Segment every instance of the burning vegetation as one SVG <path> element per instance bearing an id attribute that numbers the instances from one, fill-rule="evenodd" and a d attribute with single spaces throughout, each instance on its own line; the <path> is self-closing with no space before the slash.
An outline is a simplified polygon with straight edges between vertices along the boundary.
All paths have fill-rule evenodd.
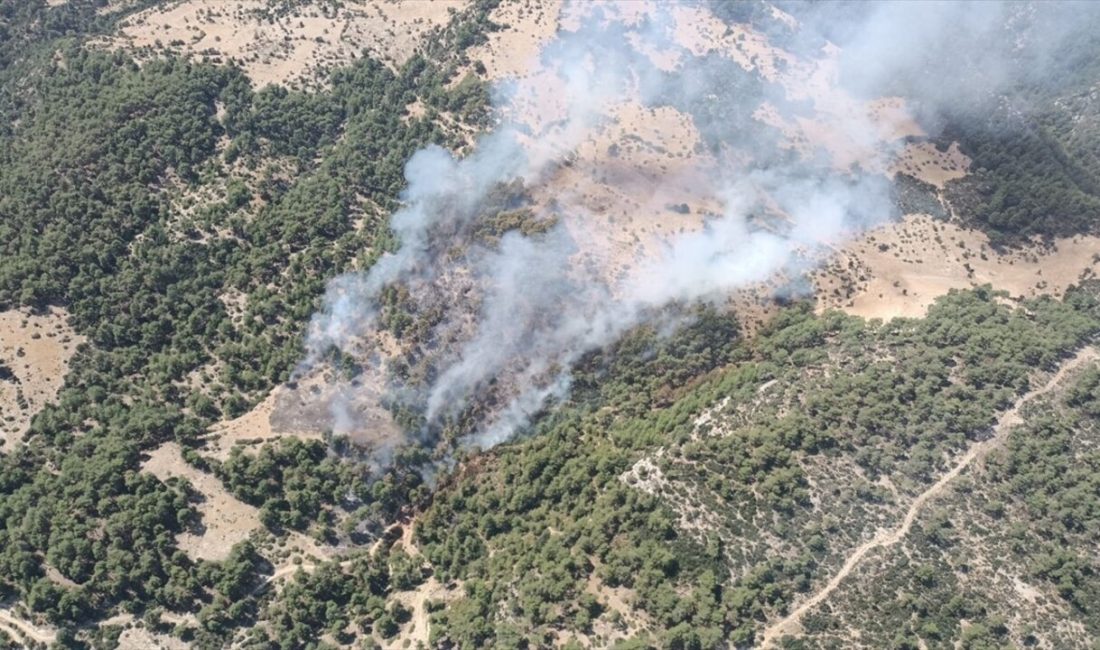
<path id="1" fill-rule="evenodd" d="M 0 644 L 340 647 L 887 647 L 1077 646 L 1100 635 L 1095 558 L 1096 262 L 1098 17 L 1090 5 L 723 2 L 239 2 L 77 2 L 21 3 L 0 14 L 0 112 L 0 318 Z"/>

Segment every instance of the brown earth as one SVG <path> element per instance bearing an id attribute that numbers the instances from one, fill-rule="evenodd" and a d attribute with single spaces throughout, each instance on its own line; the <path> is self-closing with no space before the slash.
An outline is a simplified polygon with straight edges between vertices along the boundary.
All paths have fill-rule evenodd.
<path id="1" fill-rule="evenodd" d="M 954 141 L 945 151 L 941 151 L 929 142 L 908 143 L 894 161 L 890 168 L 890 174 L 905 173 L 942 190 L 946 182 L 964 177 L 969 171 L 971 160 L 960 151 L 958 143 Z"/>
<path id="2" fill-rule="evenodd" d="M 339 378 L 330 369 L 318 368 L 299 380 L 278 386 L 261 402 L 248 412 L 234 419 L 218 423 L 211 427 L 204 453 L 224 462 L 236 446 L 247 452 L 265 443 L 288 437 L 304 440 L 321 440 L 328 434 L 347 437 L 355 443 L 374 448 L 377 453 L 387 454 L 406 439 L 381 402 L 384 395 L 385 366 L 367 368 L 353 380 Z"/>
<path id="3" fill-rule="evenodd" d="M 898 222 L 884 225 L 845 245 L 815 275 L 819 308 L 836 308 L 867 318 L 920 317 L 936 298 L 952 289 L 963 289 L 989 284 L 995 289 L 1007 291 L 1014 299 L 1048 294 L 1059 298 L 1068 286 L 1095 275 L 1100 268 L 1100 237 L 1086 236 L 1055 240 L 1049 245 L 1035 244 L 1021 249 L 1001 253 L 994 251 L 984 233 L 921 215 L 910 215 Z"/>
<path id="4" fill-rule="evenodd" d="M 521 58 L 531 63 L 520 72 L 513 67 L 505 73 L 521 80 L 503 115 L 534 133 L 531 144 L 534 158 L 557 159 L 565 146 L 570 152 L 568 164 L 555 167 L 536 187 L 536 199 L 545 211 L 561 210 L 559 215 L 580 249 L 573 262 L 580 269 L 593 271 L 614 287 L 630 276 L 631 270 L 656 258 L 677 235 L 702 229 L 707 219 L 724 213 L 723 183 L 717 178 L 748 162 L 749 152 L 733 153 L 719 161 L 704 147 L 692 117 L 669 107 L 646 108 L 630 96 L 597 107 L 601 119 L 569 129 L 559 127 L 571 114 L 562 99 L 568 91 L 559 79 L 528 53 Z M 937 185 L 965 174 L 968 162 L 955 145 L 942 155 L 927 143 L 905 145 L 906 139 L 925 135 L 899 98 L 887 97 L 869 101 L 857 100 L 837 87 L 839 50 L 827 47 L 821 60 L 805 61 L 770 45 L 765 37 L 742 25 L 726 25 L 701 5 L 658 5 L 642 1 L 574 4 L 559 10 L 561 29 L 572 30 L 602 15 L 617 16 L 629 25 L 639 25 L 666 8 L 674 21 L 674 40 L 692 55 L 718 54 L 783 86 L 791 98 L 807 100 L 815 107 L 813 116 L 785 117 L 774 104 L 762 103 L 755 118 L 780 130 L 788 146 L 810 159 L 825 155 L 836 169 L 846 170 L 854 164 L 889 176 L 903 170 Z M 521 2 L 504 4 L 517 19 L 514 30 L 539 28 L 529 41 L 542 42 L 552 34 L 545 12 L 557 11 L 555 4 L 541 13 Z M 770 287 L 747 288 L 732 299 L 736 306 L 753 314 L 754 329 L 770 309 L 760 298 Z M 661 67 L 670 70 L 683 63 L 681 51 L 659 51 L 636 32 L 631 44 Z M 502 70 L 494 50 L 492 70 Z"/>
<path id="5" fill-rule="evenodd" d="M 311 394 L 310 388 L 292 389 L 283 385 L 273 390 L 265 399 L 248 412 L 236 418 L 216 424 L 211 428 L 211 432 L 205 452 L 220 460 L 227 460 L 233 448 L 237 446 L 248 448 L 279 439 L 284 436 L 292 436 L 304 439 L 321 439 L 323 430 L 306 426 L 291 427 L 290 413 L 295 405 L 313 406 L 314 402 L 305 397 Z"/>
<path id="6" fill-rule="evenodd" d="M 12 310 L 0 313 L 0 366 L 9 369 L 14 376 L 7 378 L 0 374 L 0 451 L 10 450 L 21 441 L 33 415 L 54 398 L 64 382 L 69 360 L 85 338 L 75 333 L 68 323 L 68 314 L 63 309 L 51 307 L 44 313 L 34 313 L 24 310 Z"/>
<path id="7" fill-rule="evenodd" d="M 489 19 L 505 27 L 489 33 L 487 42 L 476 46 L 469 51 L 470 58 L 474 61 L 479 61 L 484 65 L 487 79 L 522 78 L 529 74 L 535 66 L 535 59 L 544 44 L 552 39 L 558 28 L 563 3 L 559 0 L 550 0 L 543 2 L 532 0 L 518 0 L 502 3 L 490 12 Z"/>
<path id="8" fill-rule="evenodd" d="M 22 618 L 7 607 L 0 609 L 0 630 L 16 641 L 22 640 L 29 647 L 31 643 L 50 644 L 56 639 L 56 631 L 52 628 L 37 625 Z"/>
<path id="9" fill-rule="evenodd" d="M 147 9 L 125 19 L 118 34 L 101 43 L 112 49 L 124 48 L 138 52 L 142 57 L 165 50 L 203 60 L 238 63 L 259 87 L 274 83 L 314 85 L 323 70 L 351 62 L 365 51 L 395 67 L 407 60 L 432 30 L 448 22 L 453 12 L 465 8 L 467 0 L 395 0 L 330 4 L 290 4 L 284 11 L 263 0 L 184 0 Z"/>
<path id="10" fill-rule="evenodd" d="M 219 561 L 227 558 L 232 546 L 246 539 L 254 532 L 262 528 L 258 509 L 241 501 L 229 493 L 217 478 L 190 465 L 183 458 L 181 449 L 177 443 L 168 442 L 150 453 L 142 468 L 162 481 L 175 477 L 184 478 L 202 497 L 197 506 L 201 519 L 200 530 L 181 533 L 177 539 L 180 548 L 193 558 Z"/>
<path id="11" fill-rule="evenodd" d="M 394 600 L 400 602 L 412 612 L 410 620 L 401 626 L 399 633 L 391 639 L 383 643 L 382 647 L 395 650 L 400 648 L 417 647 L 422 643 L 426 648 L 429 641 L 430 626 L 427 605 L 428 601 L 450 601 L 462 595 L 459 585 L 450 586 L 442 584 L 433 576 L 411 591 L 394 594 Z"/>
<path id="12" fill-rule="evenodd" d="M 152 632 L 142 627 L 131 627 L 124 630 L 118 638 L 118 650 L 185 650 L 191 646 L 177 638 Z"/>

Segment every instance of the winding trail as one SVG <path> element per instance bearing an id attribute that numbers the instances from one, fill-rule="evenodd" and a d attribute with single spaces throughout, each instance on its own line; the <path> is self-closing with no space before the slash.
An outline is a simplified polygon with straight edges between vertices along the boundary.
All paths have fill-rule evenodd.
<path id="1" fill-rule="evenodd" d="M 295 574 L 300 569 L 308 573 L 314 572 L 321 565 L 336 559 L 331 557 L 323 559 L 310 558 L 304 558 L 297 564 L 288 562 L 277 565 L 273 573 L 254 587 L 252 594 L 260 592 L 279 579 Z M 396 529 L 400 529 L 405 526 L 411 526 L 411 522 L 396 522 L 384 529 L 382 536 L 372 544 L 367 553 L 368 558 L 376 556 L 385 541 L 387 535 Z M 362 556 L 358 555 L 335 562 L 339 568 L 347 568 Z M 391 545 L 398 540 L 390 540 Z"/>
<path id="2" fill-rule="evenodd" d="M 994 447 L 1002 443 L 1011 428 L 1023 422 L 1020 411 L 1027 402 L 1052 390 L 1071 372 L 1083 364 L 1100 358 L 1100 353 L 1092 346 L 1080 349 L 1074 356 L 1062 363 L 1046 384 L 1021 396 L 1010 409 L 1004 412 L 993 427 L 994 435 L 988 439 L 973 445 L 962 455 L 954 466 L 932 485 L 913 500 L 900 524 L 894 528 L 880 532 L 875 537 L 852 550 L 839 570 L 832 579 L 785 617 L 764 630 L 759 647 L 764 648 L 775 646 L 780 637 L 798 634 L 802 617 L 827 598 L 856 567 L 869 552 L 877 548 L 894 545 L 905 537 L 925 504 L 940 494 L 948 484 L 976 459 L 985 455 Z"/>
<path id="3" fill-rule="evenodd" d="M 326 561 L 304 561 L 299 564 L 287 564 L 279 566 L 272 574 L 260 582 L 253 588 L 251 593 L 254 594 L 261 592 L 280 579 L 285 577 L 294 575 L 300 570 L 310 574 Z M 335 563 L 340 568 L 348 568 L 357 558 L 352 558 Z"/>
<path id="4" fill-rule="evenodd" d="M 21 639 L 24 643 L 28 640 L 47 645 L 52 643 L 57 637 L 54 630 L 37 626 L 20 618 L 15 617 L 9 609 L 3 608 L 0 612 L 0 628 L 18 643 Z"/>

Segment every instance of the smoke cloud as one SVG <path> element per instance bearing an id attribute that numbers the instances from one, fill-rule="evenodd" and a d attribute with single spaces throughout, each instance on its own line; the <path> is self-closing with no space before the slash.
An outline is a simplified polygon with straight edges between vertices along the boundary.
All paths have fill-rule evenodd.
<path id="1" fill-rule="evenodd" d="M 493 93 L 500 123 L 463 159 L 434 145 L 416 153 L 406 165 L 407 188 L 390 223 L 401 244 L 367 271 L 336 278 L 309 328 L 301 374 L 321 364 L 335 350 L 363 361 L 358 383 L 383 384 L 389 401 L 416 415 L 405 440 L 434 441 L 446 430 L 460 436 L 459 445 L 486 448 L 509 439 L 541 410 L 568 395 L 572 369 L 585 353 L 607 346 L 641 323 L 677 321 L 685 312 L 667 306 L 724 302 L 733 291 L 810 269 L 823 251 L 894 215 L 885 163 L 903 142 L 906 120 L 881 117 L 865 101 L 897 90 L 899 78 L 924 110 L 935 112 L 1014 83 L 1011 47 L 978 52 L 973 47 L 1003 36 L 1006 23 L 1023 10 L 1006 4 L 986 2 L 807 6 L 795 19 L 776 13 L 772 41 L 785 43 L 786 51 L 740 26 L 722 24 L 705 5 L 567 5 L 567 26 L 543 48 L 532 76 L 498 85 Z M 695 142 L 676 155 L 653 142 L 637 144 L 631 119 L 659 121 L 685 115 L 682 140 Z M 990 71 L 980 84 L 943 82 L 953 58 Z M 1048 21 L 1027 61 L 1043 62 L 1061 23 Z M 486 223 L 507 213 L 527 225 L 486 235 Z M 351 396 L 335 406 L 341 431 L 355 430 Z M 790 140 L 795 127 L 818 138 L 801 148 Z M 396 331 L 396 349 L 383 349 L 384 331 Z M 394 326 L 396 312 L 405 315 L 405 325 Z"/>

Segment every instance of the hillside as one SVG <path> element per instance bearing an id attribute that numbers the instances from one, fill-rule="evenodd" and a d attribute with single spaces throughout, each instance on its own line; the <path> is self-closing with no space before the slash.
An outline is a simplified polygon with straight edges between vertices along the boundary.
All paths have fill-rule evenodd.
<path id="1" fill-rule="evenodd" d="M 703 2 L 508 0 L 30 0 L 0 4 L 0 647 L 129 648 L 912 648 L 1091 647 L 1100 636 L 1100 352 L 1099 13 L 1087 5 L 994 2 L 934 5 L 715 0 Z"/>

